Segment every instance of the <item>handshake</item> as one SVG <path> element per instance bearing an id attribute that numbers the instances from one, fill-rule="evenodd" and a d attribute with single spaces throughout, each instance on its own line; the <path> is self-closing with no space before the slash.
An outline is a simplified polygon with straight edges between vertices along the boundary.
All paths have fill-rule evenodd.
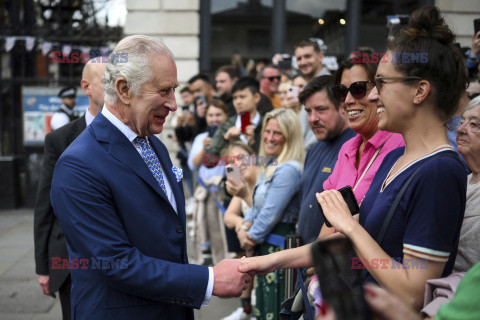
<path id="1" fill-rule="evenodd" d="M 225 259 L 221 261 L 213 267 L 214 275 L 213 295 L 221 297 L 239 297 L 245 289 L 247 289 L 249 283 L 251 282 L 254 275 L 260 273 L 264 273 L 252 266 L 252 260 L 256 258 L 244 258 L 240 259 Z"/>

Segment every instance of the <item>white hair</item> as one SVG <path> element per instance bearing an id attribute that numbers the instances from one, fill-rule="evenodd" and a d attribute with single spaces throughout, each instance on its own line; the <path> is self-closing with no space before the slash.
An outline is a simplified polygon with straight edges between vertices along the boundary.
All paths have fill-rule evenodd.
<path id="1" fill-rule="evenodd" d="M 478 105 L 480 105 L 480 95 L 476 97 L 469 102 L 467 106 L 466 106 L 464 111 L 466 111 L 475 107 Z"/>
<path id="2" fill-rule="evenodd" d="M 132 91 L 135 96 L 139 96 L 143 84 L 153 79 L 153 75 L 149 58 L 158 55 L 166 55 L 174 59 L 174 57 L 170 50 L 159 40 L 155 38 L 143 35 L 132 35 L 121 40 L 115 47 L 106 66 L 106 70 L 103 76 L 103 83 L 105 94 L 105 102 L 111 105 L 115 104 L 118 99 L 115 84 L 118 78 L 125 77 L 128 86 Z"/>

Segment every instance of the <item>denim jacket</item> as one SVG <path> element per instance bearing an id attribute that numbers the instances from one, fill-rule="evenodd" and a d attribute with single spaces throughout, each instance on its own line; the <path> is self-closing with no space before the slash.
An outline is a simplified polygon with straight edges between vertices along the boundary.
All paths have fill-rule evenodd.
<path id="1" fill-rule="evenodd" d="M 271 177 L 266 178 L 264 173 L 261 174 L 255 188 L 253 195 L 253 204 L 243 221 L 252 222 L 252 226 L 248 232 L 249 237 L 257 243 L 263 243 L 267 237 L 279 222 L 295 224 L 297 220 L 300 206 L 300 199 L 298 193 L 302 168 L 301 164 L 296 161 L 292 160 L 281 164 L 276 169 Z"/>

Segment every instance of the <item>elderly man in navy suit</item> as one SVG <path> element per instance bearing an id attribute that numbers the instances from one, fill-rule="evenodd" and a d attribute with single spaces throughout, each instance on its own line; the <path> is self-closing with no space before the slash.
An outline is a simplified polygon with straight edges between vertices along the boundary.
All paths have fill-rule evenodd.
<path id="1" fill-rule="evenodd" d="M 65 234 L 70 260 L 69 264 L 72 280 L 72 319 L 143 319 L 193 319 L 193 309 L 207 304 L 212 294 L 223 297 L 239 296 L 251 280 L 250 275 L 238 272 L 239 260 L 224 260 L 212 268 L 189 264 L 186 251 L 185 204 L 180 170 L 173 166 L 166 148 L 154 135 L 162 132 L 166 116 L 177 108 L 174 92 L 178 85 L 176 65 L 172 54 L 166 46 L 158 40 L 150 37 L 137 35 L 128 37 L 118 43 L 111 56 L 104 76 L 105 106 L 92 123 L 69 147 L 57 162 L 52 184 L 51 201 Z"/>

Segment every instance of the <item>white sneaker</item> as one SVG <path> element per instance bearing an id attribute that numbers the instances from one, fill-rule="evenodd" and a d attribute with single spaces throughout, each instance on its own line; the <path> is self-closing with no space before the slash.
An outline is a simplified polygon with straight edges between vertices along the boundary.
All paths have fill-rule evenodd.
<path id="1" fill-rule="evenodd" d="M 245 313 L 244 312 L 242 307 L 240 307 L 238 308 L 228 316 L 221 319 L 222 320 L 249 320 L 250 318 L 250 316 Z"/>

